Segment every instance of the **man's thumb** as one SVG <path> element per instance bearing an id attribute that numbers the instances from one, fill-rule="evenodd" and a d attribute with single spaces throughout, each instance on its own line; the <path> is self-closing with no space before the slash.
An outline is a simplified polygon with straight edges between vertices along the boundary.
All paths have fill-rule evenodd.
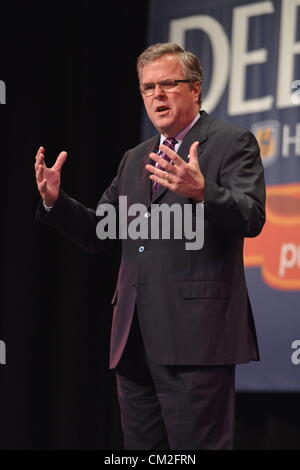
<path id="1" fill-rule="evenodd" d="M 199 167 L 198 155 L 198 151 L 199 143 L 198 141 L 194 141 L 190 148 L 190 162 L 193 163 L 197 163 Z"/>

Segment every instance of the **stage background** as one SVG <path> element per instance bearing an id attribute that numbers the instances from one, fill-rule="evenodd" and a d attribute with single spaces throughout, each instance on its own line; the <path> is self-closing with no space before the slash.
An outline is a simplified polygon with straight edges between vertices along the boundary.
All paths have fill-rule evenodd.
<path id="1" fill-rule="evenodd" d="M 203 94 L 203 108 L 215 118 L 225 120 L 253 131 L 259 142 L 263 159 L 267 189 L 267 222 L 260 236 L 254 239 L 247 239 L 245 246 L 245 261 L 248 286 L 255 317 L 262 360 L 259 364 L 242 365 L 237 368 L 237 389 L 241 391 L 300 391 L 300 0 L 250 1 L 246 0 L 189 0 L 183 2 L 179 0 L 152 0 L 149 17 L 148 43 L 173 41 L 192 51 L 201 59 L 204 71 Z M 144 114 L 144 138 L 151 136 L 155 130 Z"/>
<path id="2" fill-rule="evenodd" d="M 154 29 L 159 33 L 158 40 L 168 40 L 169 19 L 199 13 L 200 1 L 192 13 L 189 9 L 192 2 L 181 2 L 181 10 L 168 10 L 178 2 L 160 1 L 162 17 L 154 27 L 154 11 L 157 5 L 146 2 L 132 3 L 101 3 L 100 8 L 92 1 L 54 2 L 5 2 L 1 3 L 0 53 L 0 78 L 6 85 L 6 104 L 0 106 L 1 203 L 1 268 L 0 345 L 5 344 L 5 364 L 0 364 L 0 449 L 122 449 L 122 440 L 114 376 L 108 369 L 109 336 L 111 321 L 111 300 L 119 264 L 119 246 L 115 251 L 98 255 L 87 254 L 46 226 L 35 221 L 35 212 L 39 198 L 35 185 L 33 159 L 38 147 L 42 144 L 46 149 L 47 162 L 51 166 L 60 150 L 67 150 L 70 154 L 63 171 L 63 189 L 88 206 L 93 207 L 113 177 L 124 152 L 141 140 L 142 101 L 139 96 L 134 61 L 147 44 Z M 237 394 L 236 449 L 299 449 L 299 393 L 285 393 L 283 384 L 262 393 L 243 392 Z M 265 361 L 267 347 L 263 322 L 267 323 L 267 336 L 275 355 L 277 346 L 274 325 L 280 317 L 274 317 L 268 305 L 269 295 L 274 305 L 281 294 L 287 295 L 281 310 L 288 320 L 292 311 L 298 312 L 293 299 L 297 292 L 282 292 L 266 286 L 262 280 L 260 267 L 254 267 L 247 273 Z M 297 182 L 297 166 L 289 167 L 289 178 L 281 175 L 284 167 L 280 166 L 276 183 Z M 222 12 L 228 6 L 227 18 L 231 22 L 233 2 L 222 2 Z M 252 375 L 259 379 L 261 366 L 256 365 Z M 299 338 L 299 328 L 294 326 L 294 339 Z M 287 322 L 281 324 L 283 336 L 288 328 Z M 260 287 L 259 295 L 254 295 L 257 281 Z M 246 378 L 252 366 L 244 366 Z M 286 365 L 291 352 L 290 348 L 286 353 Z M 299 366 L 294 366 L 293 373 L 299 373 Z M 222 107 L 226 109 L 225 90 Z M 271 93 L 265 89 L 258 96 Z M 182 14 L 182 5 L 187 7 L 186 13 Z M 268 47 L 261 42 L 255 47 Z M 209 66 L 206 71 L 209 80 Z"/>

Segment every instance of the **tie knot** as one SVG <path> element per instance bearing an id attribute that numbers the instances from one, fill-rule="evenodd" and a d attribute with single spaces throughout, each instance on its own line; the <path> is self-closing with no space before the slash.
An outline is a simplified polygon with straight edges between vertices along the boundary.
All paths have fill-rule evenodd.
<path id="1" fill-rule="evenodd" d="M 171 149 L 174 150 L 175 146 L 177 142 L 176 138 L 172 137 L 165 139 L 163 143 L 165 145 Z"/>

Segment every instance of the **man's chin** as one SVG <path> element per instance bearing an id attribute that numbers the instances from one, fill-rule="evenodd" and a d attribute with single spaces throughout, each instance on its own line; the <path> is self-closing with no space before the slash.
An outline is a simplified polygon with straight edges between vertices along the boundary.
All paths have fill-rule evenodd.
<path id="1" fill-rule="evenodd" d="M 167 117 L 162 116 L 162 117 L 157 118 L 154 120 L 152 122 L 156 129 L 162 134 L 164 134 L 169 133 L 169 132 L 172 128 L 173 122 L 169 119 L 165 118 Z"/>

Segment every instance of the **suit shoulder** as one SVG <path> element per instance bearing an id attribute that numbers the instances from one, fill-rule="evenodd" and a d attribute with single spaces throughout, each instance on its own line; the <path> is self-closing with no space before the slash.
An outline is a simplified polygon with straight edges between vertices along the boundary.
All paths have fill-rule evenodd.
<path id="1" fill-rule="evenodd" d="M 220 134 L 226 136 L 234 137 L 238 137 L 246 134 L 251 135 L 253 135 L 251 131 L 248 129 L 241 126 L 220 120 L 215 119 L 211 117 L 211 124 L 209 130 L 211 132 Z"/>
<path id="2" fill-rule="evenodd" d="M 149 149 L 149 148 L 153 148 L 159 141 L 159 136 L 157 133 L 157 135 L 146 140 L 142 142 L 134 147 L 129 149 L 128 151 L 130 152 L 137 153 L 143 153 Z"/>
<path id="3" fill-rule="evenodd" d="M 222 149 L 224 154 L 226 149 L 237 148 L 235 149 L 247 148 L 251 149 L 257 153 L 259 150 L 258 142 L 254 134 L 250 130 L 232 123 L 219 120 L 209 116 L 205 112 L 203 123 L 206 128 L 207 136 L 209 140 Z"/>

